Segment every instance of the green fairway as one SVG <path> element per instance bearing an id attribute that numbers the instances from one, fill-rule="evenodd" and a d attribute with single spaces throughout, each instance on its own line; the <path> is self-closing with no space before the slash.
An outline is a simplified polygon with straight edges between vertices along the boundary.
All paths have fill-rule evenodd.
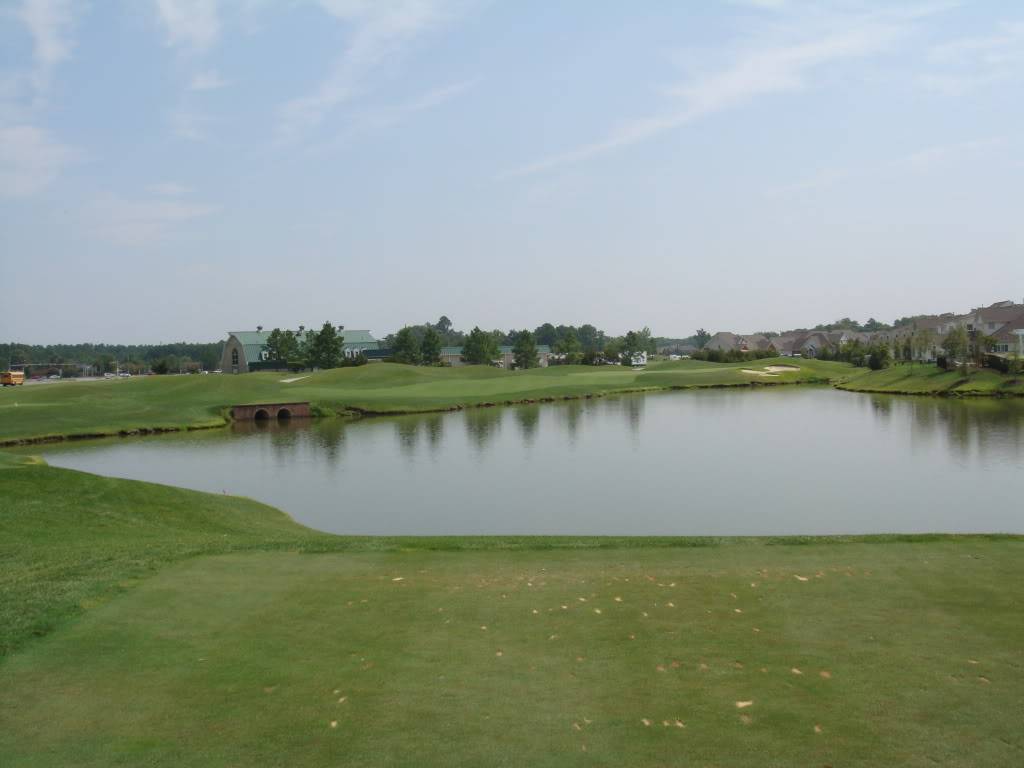
<path id="1" fill-rule="evenodd" d="M 971 370 L 969 377 L 965 377 L 961 371 L 943 371 L 934 365 L 916 364 L 904 364 L 877 371 L 864 371 L 856 373 L 837 386 L 843 390 L 900 394 L 919 394 L 965 396 L 996 396 L 1000 395 L 1017 396 L 1024 395 L 1024 379 L 989 369 Z"/>
<path id="2" fill-rule="evenodd" d="M 1020 542 L 969 542 L 918 544 L 783 546 L 741 545 L 693 549 L 560 552 L 422 552 L 332 555 L 249 554 L 202 558 L 170 569 L 0 667 L 0 749 L 5 766 L 442 765 L 779 765 L 1018 766 L 1024 741 L 1019 727 L 1023 620 L 1018 609 L 1024 567 Z"/>
<path id="3" fill-rule="evenodd" d="M 621 539 L 349 539 L 306 531 L 273 509 L 251 501 L 87 475 L 0 454 L 0 624 L 7 655 L 0 666 L 0 763 L 6 766 L 443 765 L 902 765 L 1019 765 L 1023 741 L 1019 727 L 1019 692 L 1024 681 L 1023 542 L 1020 537 L 897 537 L 781 540 Z"/>
<path id="4" fill-rule="evenodd" d="M 764 360 L 745 363 L 721 364 L 686 361 L 655 363 L 640 371 L 619 367 L 563 366 L 512 372 L 488 367 L 430 368 L 384 363 L 305 374 L 263 373 L 232 375 L 157 376 L 87 382 L 67 382 L 6 388 L 0 394 L 0 442 L 66 436 L 101 435 L 144 429 L 173 429 L 223 425 L 230 405 L 259 402 L 309 401 L 325 413 L 349 409 L 380 413 L 436 410 L 464 406 L 607 394 L 617 392 L 695 387 L 822 382 L 843 378 L 859 371 L 846 364 L 805 360 L 796 362 L 800 369 L 765 377 L 742 372 L 746 369 L 762 370 L 765 365 L 795 363 L 783 360 Z"/>

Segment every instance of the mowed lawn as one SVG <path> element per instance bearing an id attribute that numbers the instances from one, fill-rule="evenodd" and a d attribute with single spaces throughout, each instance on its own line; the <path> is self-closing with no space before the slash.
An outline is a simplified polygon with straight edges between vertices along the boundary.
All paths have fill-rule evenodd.
<path id="1" fill-rule="evenodd" d="M 752 363 L 722 364 L 687 361 L 657 363 L 638 371 L 623 367 L 562 366 L 521 371 L 506 371 L 484 366 L 433 368 L 384 363 L 312 373 L 258 373 L 239 375 L 150 376 L 115 380 L 49 383 L 0 390 L 0 442 L 54 436 L 97 435 L 142 429 L 168 429 L 223 425 L 230 405 L 260 402 L 308 401 L 327 412 L 351 409 L 374 412 L 424 411 L 482 404 L 606 394 L 634 390 L 736 385 L 819 382 L 845 377 L 860 370 L 845 364 L 799 360 L 797 370 L 766 377 L 742 372 L 775 363 L 794 364 L 783 360 L 765 360 Z"/>
<path id="2" fill-rule="evenodd" d="M 522 539 L 385 539 L 336 537 L 305 530 L 274 509 L 246 500 L 89 475 L 0 456 L 0 609 L 7 654 L 0 662 L 0 766 L 630 765 L 771 766 L 1019 766 L 1024 752 L 1019 710 L 1024 680 L 1024 541 L 1019 537 L 889 537 L 862 540 Z"/>
<path id="3" fill-rule="evenodd" d="M 838 386 L 853 391 L 890 392 L 896 394 L 931 394 L 963 396 L 1024 395 L 1024 378 L 1001 373 L 992 369 L 972 369 L 966 378 L 961 371 L 944 371 L 934 365 L 918 364 L 904 364 L 877 371 L 864 371 L 850 377 Z"/>
<path id="4" fill-rule="evenodd" d="M 350 553 L 309 555 L 270 553 L 197 558 L 163 572 L 64 630 L 12 657 L 0 670 L 0 751 L 5 766 L 298 766 L 603 765 L 820 766 L 1020 766 L 1024 750 L 1021 717 L 1024 558 L 1019 542 L 945 542 L 785 546 L 746 544 L 698 548 L 579 551 Z"/>

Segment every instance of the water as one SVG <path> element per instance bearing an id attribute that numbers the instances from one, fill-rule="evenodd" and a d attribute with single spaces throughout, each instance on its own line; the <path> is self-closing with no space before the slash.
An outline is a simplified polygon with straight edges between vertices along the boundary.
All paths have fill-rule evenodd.
<path id="1" fill-rule="evenodd" d="M 416 416 L 238 426 L 233 429 L 59 445 L 44 451 L 52 465 L 215 492 L 245 495 L 275 505 L 309 527 L 344 534 L 444 535 L 449 534 L 689 535 L 852 534 L 891 532 L 1024 532 L 1024 400 L 961 401 L 852 394 L 824 388 L 791 387 L 753 391 L 721 390 L 671 393 Z"/>

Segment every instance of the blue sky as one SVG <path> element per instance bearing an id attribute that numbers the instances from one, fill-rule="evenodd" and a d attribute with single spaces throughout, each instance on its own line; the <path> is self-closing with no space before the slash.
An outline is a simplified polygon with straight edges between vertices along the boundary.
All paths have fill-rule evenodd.
<path id="1" fill-rule="evenodd" d="M 827 3 L 778 0 L 679 2 L 360 0 L 0 0 L 0 338 L 30 342 L 212 340 L 230 329 L 339 323 L 383 333 L 445 314 L 460 328 L 592 322 L 615 333 L 647 325 L 658 335 L 687 336 L 697 327 L 744 332 L 800 326 L 848 315 L 862 319 L 951 310 L 1024 295 L 1024 6 L 1016 2 Z"/>

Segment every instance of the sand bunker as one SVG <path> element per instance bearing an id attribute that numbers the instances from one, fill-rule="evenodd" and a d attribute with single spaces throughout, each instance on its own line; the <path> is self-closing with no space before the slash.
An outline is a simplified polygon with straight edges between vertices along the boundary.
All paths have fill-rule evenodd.
<path id="1" fill-rule="evenodd" d="M 779 374 L 765 371 L 761 371 L 750 369 L 741 369 L 740 373 L 765 377 L 778 377 Z"/>
<path id="2" fill-rule="evenodd" d="M 775 373 L 791 371 L 800 371 L 799 367 L 795 366 L 787 365 L 774 365 L 770 366 L 766 366 L 764 370 Z"/>

